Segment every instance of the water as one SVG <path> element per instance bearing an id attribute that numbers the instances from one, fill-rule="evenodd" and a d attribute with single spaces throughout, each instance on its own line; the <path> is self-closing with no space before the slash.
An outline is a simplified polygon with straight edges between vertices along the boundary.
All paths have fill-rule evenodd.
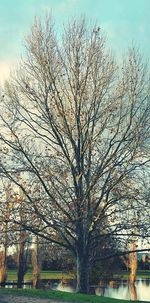
<path id="1" fill-rule="evenodd" d="M 138 300 L 150 302 L 150 279 L 138 279 L 135 284 L 136 285 L 130 285 L 129 281 L 127 280 L 117 280 L 106 282 L 101 281 L 97 287 L 91 287 L 93 291 L 91 292 L 94 293 L 94 291 L 96 295 L 101 296 L 119 299 L 130 300 Z M 58 290 L 70 292 L 74 292 L 75 288 L 73 286 L 67 285 L 63 285 L 61 281 L 57 286 L 51 288 Z"/>
<path id="2" fill-rule="evenodd" d="M 129 281 L 127 280 L 115 281 L 111 281 L 107 284 L 103 285 L 104 286 L 101 285 L 95 289 L 96 296 L 97 295 L 106 297 L 117 298 L 115 299 L 133 300 L 137 300 L 146 301 L 150 302 L 150 279 L 140 279 L 136 281 L 135 285 L 130 285 Z"/>
<path id="3" fill-rule="evenodd" d="M 93 294 L 95 293 L 96 295 L 101 296 L 119 299 L 130 300 L 139 300 L 143 301 L 150 302 L 150 279 L 138 279 L 135 284 L 131 286 L 128 280 L 113 280 L 108 282 L 100 281 L 99 285 L 95 287 L 95 286 L 91 287 L 91 290 Z M 48 289 L 52 289 L 69 292 L 75 292 L 75 286 L 66 281 L 66 284 L 61 281 L 44 280 L 43 279 L 42 284 L 43 287 Z M 24 288 L 30 288 L 32 287 L 31 283 L 26 283 L 28 284 L 24 284 Z M 16 287 L 16 285 L 8 285 L 4 287 Z"/>

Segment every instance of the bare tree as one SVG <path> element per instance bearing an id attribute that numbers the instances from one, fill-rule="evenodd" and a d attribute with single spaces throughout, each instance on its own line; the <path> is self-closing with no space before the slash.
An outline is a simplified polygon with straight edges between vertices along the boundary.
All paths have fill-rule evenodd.
<path id="1" fill-rule="evenodd" d="M 143 188 L 140 184 L 141 173 L 148 169 L 149 151 L 148 147 L 150 114 L 150 87 L 147 69 L 138 50 L 130 49 L 121 67 L 117 64 L 106 47 L 105 40 L 100 28 L 96 26 L 88 27 L 85 20 L 75 20 L 65 28 L 62 40 L 57 41 L 52 20 L 48 17 L 43 24 L 39 20 L 35 22 L 26 41 L 26 48 L 27 54 L 19 69 L 6 84 L 5 92 L 2 98 L 3 111 L 1 117 L 2 132 L 0 137 L 1 143 L 1 174 L 7 176 L 22 192 L 26 197 L 25 213 L 29 215 L 22 226 L 36 235 L 70 250 L 76 261 L 77 273 L 77 291 L 85 293 L 89 291 L 89 274 L 96 247 L 106 238 L 117 237 L 121 253 L 125 250 L 127 238 L 131 235 L 133 228 L 129 218 L 134 209 L 144 211 L 148 210 L 148 199 L 146 195 L 144 201 L 140 198 L 145 195 Z M 147 236 L 148 221 L 144 224 L 142 216 L 138 223 L 138 237 Z M 130 181 L 135 177 L 140 186 L 130 188 Z M 39 227 L 39 218 L 41 222 Z"/>

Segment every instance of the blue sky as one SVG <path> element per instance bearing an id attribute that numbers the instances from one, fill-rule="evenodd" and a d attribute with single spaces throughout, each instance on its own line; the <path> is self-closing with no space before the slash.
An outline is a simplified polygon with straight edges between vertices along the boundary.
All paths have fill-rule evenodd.
<path id="1" fill-rule="evenodd" d="M 61 31 L 63 23 L 65 23 L 70 18 L 74 16 L 85 15 L 89 19 L 98 23 L 107 35 L 109 44 L 118 55 L 122 54 L 132 42 L 136 42 L 136 45 L 140 47 L 145 56 L 148 57 L 150 52 L 150 0 L 0 0 L 0 76 L 0 80 L 6 78 L 9 72 L 9 68 L 15 66 L 17 61 L 23 51 L 23 46 L 24 36 L 29 30 L 35 16 L 43 16 L 47 11 L 51 11 L 55 19 L 58 30 Z"/>

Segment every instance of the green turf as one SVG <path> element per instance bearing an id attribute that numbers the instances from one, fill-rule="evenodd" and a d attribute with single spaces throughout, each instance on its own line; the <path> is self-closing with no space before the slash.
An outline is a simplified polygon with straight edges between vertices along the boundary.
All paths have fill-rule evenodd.
<path id="1" fill-rule="evenodd" d="M 74 275 L 70 273 L 57 271 L 42 271 L 41 274 L 41 279 L 60 279 L 58 280 L 65 279 L 73 279 L 74 277 Z M 8 270 L 7 273 L 7 281 L 17 281 L 17 271 L 15 270 Z M 137 278 L 150 278 L 150 270 L 142 271 L 144 270 L 139 270 L 137 273 Z M 126 271 L 121 272 L 123 273 L 117 274 L 113 274 L 114 278 L 124 278 L 124 279 L 128 278 L 130 273 Z M 32 271 L 30 270 L 29 269 L 25 275 L 25 281 L 31 281 L 32 279 Z"/>
<path id="2" fill-rule="evenodd" d="M 42 271 L 40 277 L 42 279 L 60 279 L 58 280 L 65 279 L 73 279 L 74 277 L 74 275 L 70 273 L 55 271 Z M 17 271 L 15 270 L 8 270 L 7 273 L 7 281 L 17 281 Z M 31 281 L 32 279 L 32 273 L 29 269 L 25 275 L 25 279 L 23 280 L 27 281 Z"/>
<path id="3" fill-rule="evenodd" d="M 145 270 L 147 271 L 142 270 L 138 270 L 137 273 L 137 278 L 150 279 L 150 270 Z M 126 279 L 129 278 L 130 272 L 128 271 L 123 271 L 122 273 L 118 274 L 114 274 L 113 277 L 116 278 L 122 278 Z"/>
<path id="4" fill-rule="evenodd" d="M 113 298 L 100 297 L 93 295 L 87 295 L 71 293 L 64 292 L 51 290 L 45 290 L 25 289 L 21 290 L 15 289 L 0 289 L 0 295 L 12 295 L 34 297 L 43 298 L 47 298 L 57 300 L 59 300 L 59 302 L 64 302 L 66 301 L 80 303 L 80 302 L 99 303 L 130 303 L 132 302 L 127 300 L 111 299 Z M 135 301 L 138 302 L 143 302 L 141 301 Z"/>

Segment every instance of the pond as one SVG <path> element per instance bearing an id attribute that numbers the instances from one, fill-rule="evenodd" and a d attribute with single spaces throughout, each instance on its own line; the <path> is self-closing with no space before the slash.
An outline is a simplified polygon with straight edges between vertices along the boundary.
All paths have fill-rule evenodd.
<path id="1" fill-rule="evenodd" d="M 150 302 L 150 279 L 138 279 L 135 284 L 136 285 L 130 285 L 129 281 L 127 280 L 115 280 L 107 282 L 101 281 L 100 281 L 99 285 L 95 287 L 95 286 L 91 287 L 91 290 L 93 294 L 95 293 L 96 295 L 101 296 L 113 298 L 128 300 L 137 300 L 146 301 Z M 76 290 L 75 289 L 74 287 L 69 285 L 63 285 L 62 282 L 57 285 L 52 286 L 53 290 L 54 289 L 72 292 Z"/>
<path id="2" fill-rule="evenodd" d="M 150 279 L 140 279 L 140 278 L 136 281 L 135 285 L 130 285 L 129 280 L 125 279 L 114 280 L 107 282 L 101 280 L 98 286 L 91 286 L 91 293 L 100 296 L 128 300 L 138 300 L 150 302 Z M 66 279 L 65 283 L 60 280 L 41 280 L 42 286 L 42 288 L 53 289 L 62 291 L 73 292 L 75 291 L 75 285 L 74 287 L 73 283 L 68 284 Z M 23 287 L 26 288 L 32 287 L 31 282 L 26 282 Z M 5 287 L 16 287 L 16 283 L 10 283 L 10 285 L 6 285 Z"/>
<path id="3" fill-rule="evenodd" d="M 95 294 L 101 296 L 109 297 L 114 298 L 128 300 L 137 300 L 146 301 L 150 302 L 150 279 L 138 279 L 135 284 L 136 285 L 130 285 L 129 281 L 127 280 L 115 281 L 110 281 L 110 282 L 103 285 L 102 284 L 104 283 L 100 283 L 100 286 L 95 289 Z"/>

